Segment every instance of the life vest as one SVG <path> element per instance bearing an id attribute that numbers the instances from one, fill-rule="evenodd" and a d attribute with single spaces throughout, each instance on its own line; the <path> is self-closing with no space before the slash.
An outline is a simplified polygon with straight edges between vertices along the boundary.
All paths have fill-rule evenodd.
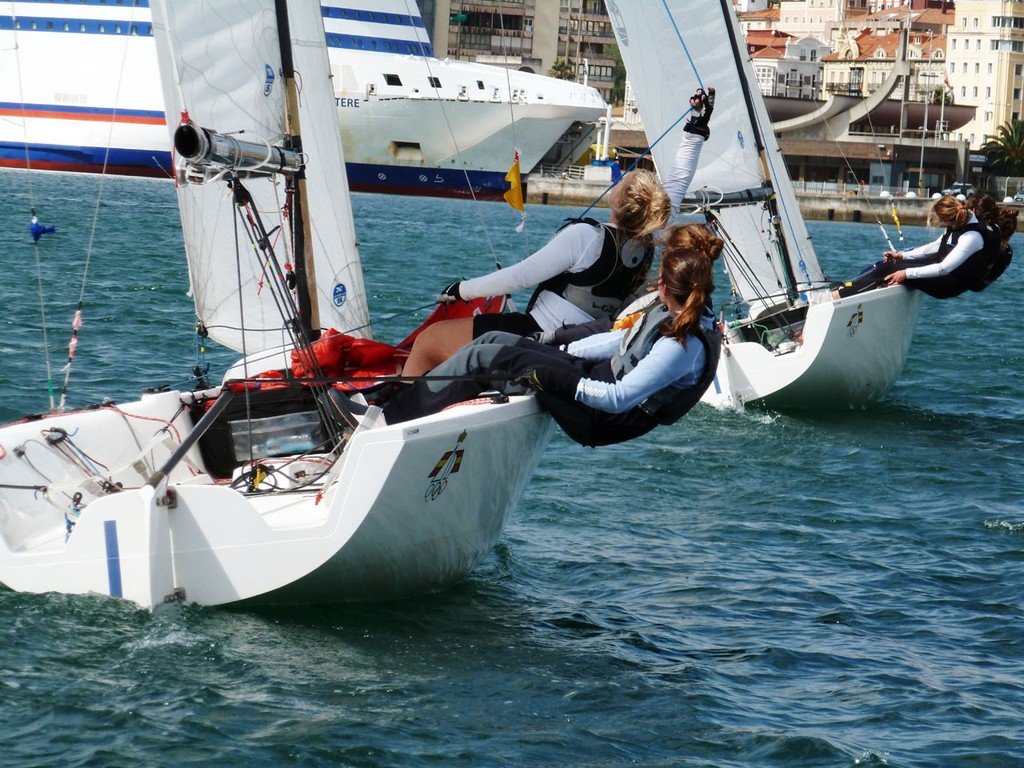
<path id="1" fill-rule="evenodd" d="M 564 272 L 540 283 L 534 292 L 527 306 L 527 312 L 532 309 L 542 291 L 549 291 L 562 297 L 594 318 L 610 317 L 619 307 L 624 299 L 645 279 L 653 259 L 654 249 L 639 238 L 629 238 L 622 245 L 621 249 L 617 246 L 615 228 L 591 218 L 569 218 L 559 231 L 573 224 L 584 223 L 603 228 L 604 238 L 601 253 L 595 262 L 583 271 L 573 273 Z"/>
<path id="2" fill-rule="evenodd" d="M 672 424 L 684 415 L 698 402 L 712 382 L 716 373 L 721 349 L 721 334 L 717 327 L 707 328 L 701 326 L 696 338 L 703 344 L 705 352 L 705 366 L 697 383 L 686 387 L 678 387 L 671 384 L 652 394 L 638 405 L 642 411 L 663 425 Z M 660 302 L 645 313 L 623 340 L 618 351 L 611 360 L 612 373 L 616 380 L 620 380 L 633 369 L 663 335 L 661 329 L 665 322 L 671 318 L 671 313 L 665 305 Z"/>
<path id="3" fill-rule="evenodd" d="M 961 264 L 942 278 L 929 279 L 927 289 L 922 285 L 922 290 L 936 298 L 948 298 L 956 296 L 969 289 L 980 290 L 979 286 L 1001 256 L 999 233 L 992 228 L 979 222 L 972 222 L 959 229 L 947 228 L 940 243 L 936 260 L 941 261 L 956 245 L 959 239 L 965 232 L 975 231 L 983 238 L 983 246 L 972 254 Z"/>
<path id="4" fill-rule="evenodd" d="M 984 270 L 975 282 L 969 286 L 972 291 L 978 292 L 983 290 L 1002 275 L 1012 260 L 1013 250 L 1009 244 L 1002 246 L 1001 236 L 998 236 L 1000 241 L 996 256 L 990 259 L 986 262 Z"/>

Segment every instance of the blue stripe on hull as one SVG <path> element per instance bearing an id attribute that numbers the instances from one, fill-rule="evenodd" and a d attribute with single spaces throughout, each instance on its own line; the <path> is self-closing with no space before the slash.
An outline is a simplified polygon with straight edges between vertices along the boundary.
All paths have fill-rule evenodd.
<path id="1" fill-rule="evenodd" d="M 76 147 L 60 145 L 30 145 L 26 153 L 26 145 L 7 142 L 0 142 L 0 166 L 4 167 L 98 173 L 106 168 L 107 172 L 122 175 L 154 176 L 172 178 L 170 152 L 153 150 L 136 150 L 96 147 Z"/>
<path id="2" fill-rule="evenodd" d="M 502 194 L 510 188 L 505 179 L 506 171 L 491 171 L 392 166 L 356 163 L 347 163 L 346 167 L 350 188 L 356 191 L 443 197 L 459 197 L 492 200 L 502 199 Z"/>
<path id="3" fill-rule="evenodd" d="M 416 40 L 380 36 L 376 37 L 340 32 L 326 33 L 327 46 L 333 48 L 434 57 L 433 48 L 427 37 L 423 20 L 420 16 L 358 9 L 323 7 L 322 12 L 325 19 L 337 19 L 343 22 L 370 22 L 383 28 L 408 29 L 416 30 Z M 152 24 L 148 21 L 126 19 L 95 19 L 80 17 L 20 16 L 0 15 L 0 31 L 39 32 L 111 36 L 130 36 L 153 37 Z M 76 5 L 108 7 L 108 0 L 77 0 Z M 21 0 L 25 2 L 51 7 L 57 4 L 50 0 Z M 136 7 L 148 8 L 148 1 L 134 3 Z M 132 6 L 119 4 L 119 10 L 130 10 Z"/>
<path id="4" fill-rule="evenodd" d="M 464 170 L 395 166 L 347 162 L 346 167 L 350 187 L 355 191 L 409 195 L 500 200 L 509 187 L 504 171 Z M 102 172 L 105 156 L 107 172 L 124 175 L 171 177 L 169 152 L 111 149 L 108 157 L 104 148 L 76 147 L 54 145 L 30 146 L 27 163 L 25 145 L 0 142 L 0 167 L 25 168 L 79 172 Z"/>
<path id="5" fill-rule="evenodd" d="M 104 530 L 106 549 L 109 590 L 110 595 L 116 597 L 123 597 L 123 591 L 118 539 L 117 538 L 117 525 L 115 520 L 104 521 Z"/>
<path id="6" fill-rule="evenodd" d="M 149 8 L 149 0 L 126 0 L 126 2 L 117 2 L 117 7 L 127 9 L 133 7 Z M 111 0 L 75 0 L 75 4 L 79 6 L 109 7 L 111 4 Z M 59 5 L 55 0 L 18 0 L 19 4 L 50 6 Z"/>

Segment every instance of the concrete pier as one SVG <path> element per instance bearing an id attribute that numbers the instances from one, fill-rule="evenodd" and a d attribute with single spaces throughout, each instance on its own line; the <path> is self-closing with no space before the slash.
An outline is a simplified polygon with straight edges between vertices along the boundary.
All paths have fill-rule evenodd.
<path id="1" fill-rule="evenodd" d="M 886 198 L 869 195 L 796 192 L 802 215 L 809 220 L 829 220 L 874 223 L 877 219 L 887 223 L 892 221 L 892 206 L 893 200 L 901 223 L 909 225 L 924 225 L 932 200 L 928 198 L 908 197 Z M 594 207 L 607 207 L 607 192 L 610 183 L 532 175 L 527 180 L 527 203 L 570 206 L 587 208 L 601 195 L 605 195 Z"/>

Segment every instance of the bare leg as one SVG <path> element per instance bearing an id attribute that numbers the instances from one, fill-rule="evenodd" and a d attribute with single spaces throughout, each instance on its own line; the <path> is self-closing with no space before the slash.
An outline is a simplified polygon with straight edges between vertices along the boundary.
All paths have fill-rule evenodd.
<path id="1" fill-rule="evenodd" d="M 403 374 L 409 376 L 421 376 L 446 360 L 473 339 L 473 318 L 459 318 L 438 322 L 424 329 L 416 338 L 403 368 Z"/>

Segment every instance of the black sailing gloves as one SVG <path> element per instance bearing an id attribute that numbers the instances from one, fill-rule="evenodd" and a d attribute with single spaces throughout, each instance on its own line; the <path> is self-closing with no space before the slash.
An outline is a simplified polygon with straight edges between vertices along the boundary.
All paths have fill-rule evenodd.
<path id="1" fill-rule="evenodd" d="M 440 294 L 436 297 L 435 301 L 440 304 L 452 303 L 463 299 L 462 298 L 459 288 L 460 284 L 459 282 L 455 282 L 443 289 Z"/>
<path id="2" fill-rule="evenodd" d="M 706 93 L 702 88 L 698 88 L 695 93 L 690 99 L 691 113 L 684 127 L 685 131 L 701 136 L 705 141 L 710 137 L 709 121 L 714 108 L 715 94 L 715 89 L 709 87 Z"/>
<path id="3" fill-rule="evenodd" d="M 515 377 L 514 381 L 532 390 L 548 392 L 571 400 L 575 398 L 578 383 L 582 377 L 582 373 L 573 369 L 546 367 L 528 369 Z"/>

